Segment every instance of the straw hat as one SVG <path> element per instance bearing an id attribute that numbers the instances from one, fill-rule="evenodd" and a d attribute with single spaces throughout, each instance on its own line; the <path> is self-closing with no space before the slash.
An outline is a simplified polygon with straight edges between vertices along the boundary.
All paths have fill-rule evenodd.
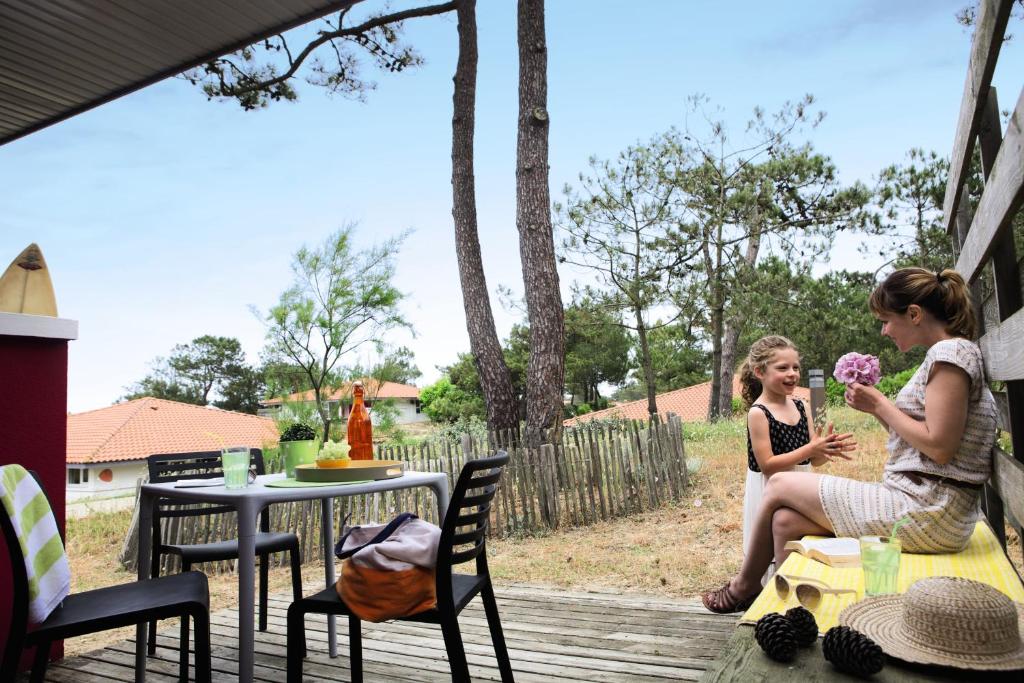
<path id="1" fill-rule="evenodd" d="M 881 596 L 869 598 L 845 608 L 838 621 L 863 633 L 875 641 L 887 655 L 909 662 L 976 670 L 1007 670 L 1024 669 L 1024 643 L 1021 638 L 1024 627 L 1024 607 L 989 585 L 962 578 L 937 577 L 922 579 L 913 584 L 904 595 Z"/>

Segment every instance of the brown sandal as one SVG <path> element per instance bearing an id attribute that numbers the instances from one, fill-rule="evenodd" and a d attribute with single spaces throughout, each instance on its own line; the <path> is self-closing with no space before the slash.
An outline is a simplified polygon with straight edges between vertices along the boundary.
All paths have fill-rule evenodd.
<path id="1" fill-rule="evenodd" d="M 702 602 L 705 608 L 712 612 L 722 614 L 726 614 L 746 611 L 754 602 L 758 594 L 757 592 L 743 599 L 737 599 L 730 590 L 730 584 L 728 583 L 720 589 L 702 594 Z"/>

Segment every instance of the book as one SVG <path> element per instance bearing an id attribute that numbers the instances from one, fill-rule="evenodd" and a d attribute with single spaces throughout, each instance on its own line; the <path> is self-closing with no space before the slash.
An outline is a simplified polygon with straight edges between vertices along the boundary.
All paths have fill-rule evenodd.
<path id="1" fill-rule="evenodd" d="M 830 566 L 843 568 L 860 566 L 860 551 L 858 538 L 838 537 L 836 538 L 807 538 L 797 541 L 790 541 L 783 547 L 787 550 L 796 551 L 809 558 L 823 563 Z"/>

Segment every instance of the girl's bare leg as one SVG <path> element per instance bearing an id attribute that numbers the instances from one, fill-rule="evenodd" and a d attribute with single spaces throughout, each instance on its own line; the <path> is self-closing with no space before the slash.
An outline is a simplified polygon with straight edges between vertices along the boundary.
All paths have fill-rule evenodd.
<path id="1" fill-rule="evenodd" d="M 751 536 L 749 551 L 744 560 L 739 573 L 730 582 L 730 593 L 737 597 L 745 597 L 761 591 L 760 579 L 775 556 L 779 567 L 789 552 L 781 550 L 787 541 L 797 539 L 808 533 L 832 533 L 832 529 L 822 507 L 818 493 L 820 475 L 808 472 L 781 472 L 772 476 L 767 483 Z M 779 516 L 778 529 L 775 528 L 775 516 Z"/>

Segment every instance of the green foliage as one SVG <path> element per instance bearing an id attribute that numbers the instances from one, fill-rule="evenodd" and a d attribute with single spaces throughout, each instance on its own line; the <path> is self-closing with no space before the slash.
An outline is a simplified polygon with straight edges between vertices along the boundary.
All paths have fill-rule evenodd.
<path id="1" fill-rule="evenodd" d="M 830 377 L 837 358 L 851 351 L 879 356 L 883 372 L 892 374 L 919 363 L 923 357 L 921 349 L 901 354 L 891 342 L 880 335 L 880 325 L 870 314 L 867 301 L 876 284 L 873 274 L 860 272 L 834 271 L 814 279 L 807 270 L 797 271 L 780 259 L 770 258 L 759 264 L 757 276 L 765 294 L 750 300 L 747 324 L 740 342 L 741 351 L 747 349 L 754 340 L 768 334 L 781 334 L 790 338 L 800 351 L 802 367 L 806 370 L 819 367 Z"/>
<path id="2" fill-rule="evenodd" d="M 422 389 L 420 393 L 421 409 L 433 421 L 439 423 L 454 423 L 458 421 L 473 418 L 484 419 L 486 412 L 481 392 L 471 393 L 453 383 L 447 374 L 433 384 Z"/>
<path id="3" fill-rule="evenodd" d="M 732 414 L 736 415 L 743 414 L 745 407 L 743 399 L 739 397 L 734 396 L 731 400 L 731 410 Z"/>
<path id="4" fill-rule="evenodd" d="M 406 437 L 406 433 L 398 424 L 399 409 L 397 403 L 394 399 L 374 400 L 372 410 L 375 435 L 388 443 L 397 444 L 403 443 Z"/>
<path id="5" fill-rule="evenodd" d="M 149 396 L 199 405 L 214 405 L 223 409 L 255 414 L 264 391 L 264 385 L 261 373 L 246 364 L 240 343 L 236 338 L 205 335 L 194 339 L 189 343 L 174 346 L 168 358 L 156 358 L 150 374 L 129 388 L 123 399 L 128 400 Z"/>
<path id="6" fill-rule="evenodd" d="M 411 349 L 403 346 L 396 348 L 384 348 L 380 359 L 365 375 L 381 382 L 391 382 L 403 384 L 414 384 L 417 379 L 423 375 L 415 363 L 415 356 Z"/>
<path id="7" fill-rule="evenodd" d="M 317 437 L 316 432 L 308 425 L 304 423 L 298 422 L 292 424 L 281 433 L 279 441 L 282 442 L 300 441 L 315 440 Z"/>
<path id="8" fill-rule="evenodd" d="M 846 385 L 837 381 L 829 375 L 826 379 L 826 400 L 829 405 L 835 406 L 844 405 L 845 401 L 845 395 Z"/>
<path id="9" fill-rule="evenodd" d="M 461 443 L 461 439 L 464 434 L 469 434 L 475 439 L 486 440 L 488 433 L 488 428 L 485 420 L 478 416 L 473 415 L 466 417 L 461 417 L 452 422 L 442 423 L 433 434 L 433 438 L 439 439 L 455 444 Z"/>
<path id="10" fill-rule="evenodd" d="M 648 344 L 653 366 L 656 392 L 665 392 L 698 384 L 709 379 L 710 352 L 701 342 L 700 337 L 689 322 L 680 321 L 673 324 L 654 328 L 648 334 Z M 634 339 L 634 354 L 638 353 Z M 647 394 L 643 393 L 640 398 Z"/>
<path id="11" fill-rule="evenodd" d="M 266 313 L 266 345 L 264 357 L 273 362 L 291 364 L 302 368 L 314 393 L 314 401 L 322 424 L 324 439 L 328 438 L 333 420 L 324 401 L 325 395 L 336 377 L 341 358 L 364 345 L 374 343 L 394 328 L 409 326 L 398 308 L 405 295 L 393 285 L 396 258 L 405 234 L 364 250 L 357 250 L 353 244 L 354 228 L 350 225 L 330 235 L 321 246 L 312 249 L 304 246 L 295 254 L 292 265 L 294 283 L 280 295 L 279 302 Z"/>
<path id="12" fill-rule="evenodd" d="M 257 369 L 247 366 L 241 366 L 234 372 L 233 376 L 220 390 L 221 399 L 214 401 L 213 405 L 222 409 L 251 414 L 256 414 L 259 408 L 260 400 L 265 396 L 266 386 L 261 372 Z"/>
<path id="13" fill-rule="evenodd" d="M 618 324 L 617 318 L 591 299 L 583 298 L 572 303 L 565 311 L 565 382 L 568 393 L 584 402 L 599 405 L 602 401 L 598 388 L 602 383 L 619 384 L 624 380 L 630 367 L 629 356 L 631 342 L 624 328 Z"/>
<path id="14" fill-rule="evenodd" d="M 390 14 L 378 11 L 361 14 L 348 6 L 317 21 L 316 31 L 278 34 L 253 43 L 230 54 L 210 60 L 183 74 L 189 82 L 200 87 L 207 98 L 235 100 L 245 111 L 263 108 L 276 101 L 294 101 L 299 97 L 293 81 L 301 76 L 308 84 L 325 88 L 331 94 L 362 101 L 377 85 L 362 76 L 363 67 L 368 63 L 383 71 L 398 72 L 424 63 L 422 57 L 409 45 L 402 42 L 401 31 L 403 22 L 413 18 L 443 13 L 453 9 L 443 4 L 409 8 Z M 309 43 L 289 44 L 297 36 L 310 35 Z"/>
<path id="15" fill-rule="evenodd" d="M 935 271 L 952 266 L 955 262 L 952 245 L 943 224 L 942 214 L 949 167 L 948 161 L 933 151 L 927 152 L 919 148 L 912 148 L 907 152 L 905 163 L 889 165 L 880 172 L 875 201 L 881 216 L 878 232 L 892 238 L 882 256 L 889 256 L 894 267 L 919 266 Z"/>
<path id="16" fill-rule="evenodd" d="M 613 160 L 589 159 L 590 173 L 579 174 L 578 187 L 565 186 L 565 204 L 555 203 L 556 223 L 565 236 L 561 243 L 559 261 L 589 271 L 597 285 L 586 289 L 579 317 L 603 315 L 607 322 L 632 331 L 643 339 L 652 328 L 668 324 L 691 311 L 682 307 L 668 320 L 652 324 L 650 318 L 653 309 L 671 304 L 681 270 L 679 266 L 689 249 L 672 249 L 672 243 L 681 243 L 678 233 L 686 221 L 687 211 L 683 187 L 674 180 L 685 174 L 690 158 L 669 152 L 660 136 L 647 145 L 629 146 Z M 641 344 L 635 348 L 641 381 L 646 385 L 653 383 L 654 363 L 647 348 Z M 628 371 L 627 356 L 621 353 L 608 359 L 617 361 L 612 374 L 623 375 Z M 573 385 L 586 381 L 586 377 L 571 376 L 567 357 L 567 374 L 570 393 L 577 394 Z M 582 393 L 585 401 L 592 400 L 589 388 Z M 567 335 L 570 321 L 567 310 Z"/>
<path id="17" fill-rule="evenodd" d="M 878 383 L 877 388 L 890 399 L 895 399 L 900 390 L 906 385 L 916 372 L 919 366 L 915 366 L 894 374 L 883 376 Z"/>

